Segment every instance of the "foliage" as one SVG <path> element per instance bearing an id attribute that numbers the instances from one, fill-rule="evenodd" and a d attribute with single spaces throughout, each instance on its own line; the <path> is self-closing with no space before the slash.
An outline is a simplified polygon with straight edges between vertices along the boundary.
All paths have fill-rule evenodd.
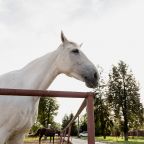
<path id="1" fill-rule="evenodd" d="M 100 98 L 102 97 L 98 97 L 96 98 L 95 99 L 95 109 L 94 113 L 95 117 L 96 133 L 96 135 L 100 135 L 99 134 L 104 136 L 105 137 L 107 136 L 105 135 L 110 135 L 112 127 L 113 127 L 113 123 L 110 116 L 110 110 L 108 106 L 108 105 L 105 104 L 105 99 Z"/>
<path id="2" fill-rule="evenodd" d="M 81 117 L 80 122 L 80 132 L 87 131 L 87 115 L 85 114 Z"/>
<path id="3" fill-rule="evenodd" d="M 75 116 L 71 113 L 68 117 L 68 115 L 65 115 L 62 121 L 62 129 L 64 129 L 73 118 Z M 76 122 L 73 122 L 71 126 L 71 136 L 76 136 L 77 134 L 77 129 Z"/>
<path id="4" fill-rule="evenodd" d="M 102 75 L 103 74 L 103 70 L 102 68 L 98 71 L 100 71 L 100 77 L 99 86 L 95 89 L 96 97 L 95 95 L 94 108 L 95 124 L 95 129 L 96 135 L 103 135 L 105 139 L 106 137 L 106 135 L 110 135 L 113 124 L 113 123 L 110 116 L 111 109 L 110 108 L 107 104 L 106 97 L 106 92 L 107 90 L 106 85 L 104 79 Z"/>
<path id="5" fill-rule="evenodd" d="M 38 120 L 43 126 L 47 127 L 49 125 L 47 124 L 52 124 L 54 120 L 54 116 L 57 115 L 57 111 L 59 107 L 55 99 L 56 98 L 47 97 L 45 98 L 40 98 L 40 100 L 38 112 Z"/>
<path id="6" fill-rule="evenodd" d="M 33 132 L 31 133 L 36 133 L 37 129 L 42 128 L 40 127 L 44 127 L 39 123 L 41 122 L 38 122 L 34 123 L 34 124 L 31 129 L 30 132 L 30 133 Z"/>
<path id="7" fill-rule="evenodd" d="M 71 136 L 77 136 L 78 133 L 77 130 L 76 122 L 75 121 L 72 123 L 71 132 Z M 70 122 L 73 118 L 75 116 L 71 113 L 69 117 Z"/>
<path id="8" fill-rule="evenodd" d="M 69 121 L 69 116 L 65 114 L 65 115 L 62 120 L 62 129 L 63 129 L 68 125 Z"/>
<path id="9" fill-rule="evenodd" d="M 128 66 L 122 61 L 121 60 L 118 64 L 118 66 L 114 66 L 112 67 L 112 71 L 109 75 L 108 90 L 107 95 L 107 99 L 115 114 L 115 117 L 120 119 L 122 125 L 125 138 L 125 140 L 128 140 L 128 133 L 129 127 L 133 127 L 135 124 L 137 128 L 138 127 L 143 123 L 143 107 L 141 103 L 140 102 L 139 85 L 134 76 L 132 73 L 132 71 L 128 70 Z"/>
<path id="10" fill-rule="evenodd" d="M 59 130 L 60 132 L 61 128 L 61 124 L 56 122 L 52 122 L 51 127 L 51 128 L 55 130 Z"/>

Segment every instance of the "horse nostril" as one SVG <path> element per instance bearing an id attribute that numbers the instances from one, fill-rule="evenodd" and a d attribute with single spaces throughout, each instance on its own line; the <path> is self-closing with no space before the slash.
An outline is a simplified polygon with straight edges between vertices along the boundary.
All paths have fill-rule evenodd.
<path id="1" fill-rule="evenodd" d="M 94 78 L 97 79 L 98 77 L 96 71 L 94 74 Z"/>
<path id="2" fill-rule="evenodd" d="M 83 77 L 87 80 L 89 78 L 86 76 Z"/>

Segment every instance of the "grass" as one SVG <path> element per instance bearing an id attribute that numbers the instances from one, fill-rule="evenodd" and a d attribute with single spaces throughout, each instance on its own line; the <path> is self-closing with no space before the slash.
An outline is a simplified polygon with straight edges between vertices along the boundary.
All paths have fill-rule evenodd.
<path id="1" fill-rule="evenodd" d="M 103 142 L 109 144 L 144 144 L 144 137 L 134 137 L 134 139 L 131 137 L 130 136 L 128 142 L 125 142 L 123 138 L 119 137 L 120 138 L 109 136 L 107 136 L 105 140 L 102 136 L 99 137 L 95 137 L 95 141 L 99 142 Z M 81 139 L 87 139 L 87 137 L 81 137 Z"/>
<path id="2" fill-rule="evenodd" d="M 110 136 L 106 137 L 106 139 L 102 138 L 104 137 L 98 137 L 94 138 L 96 139 L 96 141 L 106 142 L 106 143 L 121 144 L 144 144 L 144 137 L 134 137 L 136 138 L 129 137 L 129 138 L 128 142 L 125 142 L 123 138 L 119 137 L 120 138 Z"/>
<path id="3" fill-rule="evenodd" d="M 39 138 L 37 137 L 26 137 L 24 140 L 24 142 L 29 142 L 38 141 Z"/>
<path id="4" fill-rule="evenodd" d="M 29 143 L 33 144 L 36 143 L 34 144 L 38 143 L 39 139 L 39 137 L 26 137 L 24 140 L 24 141 L 26 144 Z M 42 141 L 45 143 L 47 143 L 47 139 L 49 141 L 50 138 L 48 136 L 46 141 L 45 139 L 44 141 L 44 138 L 42 138 Z M 56 141 L 60 138 L 57 137 L 55 137 L 55 141 Z"/>
<path id="5" fill-rule="evenodd" d="M 103 137 L 95 137 L 95 140 L 99 142 L 104 142 L 108 144 L 144 144 L 144 137 L 135 137 L 134 139 L 130 137 L 129 136 L 129 141 L 128 142 L 124 142 L 124 139 L 120 138 L 122 137 L 116 138 L 118 137 L 107 136 L 105 140 Z M 24 141 L 25 142 L 31 142 L 38 141 L 38 137 L 26 137 Z M 88 139 L 85 137 L 80 137 L 83 139 Z"/>

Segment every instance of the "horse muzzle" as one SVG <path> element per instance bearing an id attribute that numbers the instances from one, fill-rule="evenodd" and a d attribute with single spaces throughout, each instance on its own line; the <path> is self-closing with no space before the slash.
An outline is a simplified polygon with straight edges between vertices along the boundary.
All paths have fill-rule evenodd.
<path id="1" fill-rule="evenodd" d="M 84 80 L 86 84 L 87 87 L 92 88 L 96 88 L 98 86 L 99 80 L 99 76 L 98 72 L 94 72 L 93 74 L 86 75 L 84 76 Z"/>

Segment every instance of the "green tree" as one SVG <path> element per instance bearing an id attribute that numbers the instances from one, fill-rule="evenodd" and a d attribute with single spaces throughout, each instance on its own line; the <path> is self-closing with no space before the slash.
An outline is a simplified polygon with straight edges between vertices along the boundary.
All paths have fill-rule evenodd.
<path id="1" fill-rule="evenodd" d="M 111 112 L 109 107 L 108 106 L 105 101 L 106 100 L 101 98 L 103 97 L 98 97 L 98 95 L 95 99 L 95 111 L 94 109 L 95 121 L 96 135 L 100 135 L 104 136 L 105 139 L 107 135 L 110 135 L 112 127 L 113 127 L 113 121 L 111 120 L 110 113 Z"/>
<path id="2" fill-rule="evenodd" d="M 65 114 L 65 115 L 62 120 L 62 129 L 63 129 L 68 125 L 69 121 L 69 116 Z"/>
<path id="3" fill-rule="evenodd" d="M 128 70 L 128 66 L 122 61 L 121 60 L 118 64 L 118 66 L 113 66 L 112 69 L 111 73 L 109 75 L 108 89 L 107 98 L 110 105 L 112 107 L 116 117 L 120 117 L 122 122 L 123 122 L 123 129 L 125 140 L 126 141 L 128 141 L 128 135 L 129 125 L 134 122 L 133 121 L 137 119 L 139 125 L 142 123 L 143 119 L 142 105 L 140 102 L 139 85 L 134 76 L 132 73 L 132 71 Z"/>
<path id="4" fill-rule="evenodd" d="M 67 115 L 66 114 L 62 120 L 62 129 L 64 129 L 69 123 L 73 118 L 75 116 L 71 113 L 69 116 Z M 76 136 L 77 134 L 77 129 L 76 122 L 74 121 L 71 126 L 71 136 Z M 67 130 L 67 132 L 68 132 L 68 131 Z"/>
<path id="5" fill-rule="evenodd" d="M 71 131 L 71 136 L 77 136 L 78 133 L 77 128 L 75 120 L 72 124 Z M 72 112 L 69 116 L 69 121 L 71 121 L 72 120 L 74 116 Z"/>
<path id="6" fill-rule="evenodd" d="M 47 97 L 45 98 L 41 98 L 40 100 L 38 112 L 38 120 L 43 126 L 47 127 L 49 125 L 47 124 L 52 124 L 54 120 L 54 116 L 57 115 L 57 111 L 59 107 L 55 98 Z"/>
<path id="7" fill-rule="evenodd" d="M 87 114 L 85 114 L 81 117 L 80 122 L 80 132 L 87 131 Z"/>
<path id="8" fill-rule="evenodd" d="M 53 121 L 53 123 L 51 125 L 51 129 L 55 130 L 59 130 L 60 132 L 61 128 L 61 124 Z"/>
<path id="9" fill-rule="evenodd" d="M 30 132 L 31 133 L 36 133 L 36 132 L 39 128 L 43 127 L 39 122 L 35 122 L 33 126 L 31 127 Z"/>
<path id="10" fill-rule="evenodd" d="M 111 130 L 113 125 L 113 123 L 111 119 L 111 114 L 110 116 L 111 111 L 110 107 L 107 104 L 106 94 L 107 90 L 106 83 L 104 80 L 103 75 L 103 70 L 102 68 L 98 68 L 101 70 L 99 70 L 100 76 L 99 86 L 95 89 L 96 96 L 95 97 L 94 104 L 94 108 L 95 124 L 95 129 L 96 135 L 103 135 L 105 139 L 106 137 L 106 135 L 110 135 Z"/>

